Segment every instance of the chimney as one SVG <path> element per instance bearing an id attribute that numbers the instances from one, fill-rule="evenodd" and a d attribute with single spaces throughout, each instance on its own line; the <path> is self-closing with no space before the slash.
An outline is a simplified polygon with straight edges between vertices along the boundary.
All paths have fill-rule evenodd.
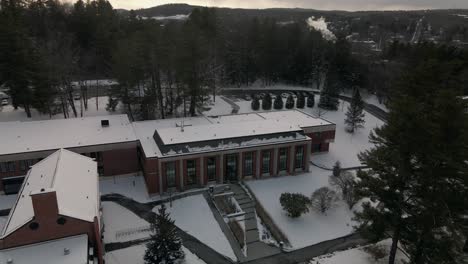
<path id="1" fill-rule="evenodd" d="M 109 125 L 109 120 L 101 120 L 101 126 L 104 127 L 109 127 L 110 123 Z"/>
<path id="2" fill-rule="evenodd" d="M 40 190 L 42 191 L 31 194 L 31 198 L 33 206 L 34 215 L 37 222 L 49 221 L 51 219 L 56 219 L 58 215 L 58 206 L 56 192 L 54 191 L 47 192 L 43 189 Z"/>

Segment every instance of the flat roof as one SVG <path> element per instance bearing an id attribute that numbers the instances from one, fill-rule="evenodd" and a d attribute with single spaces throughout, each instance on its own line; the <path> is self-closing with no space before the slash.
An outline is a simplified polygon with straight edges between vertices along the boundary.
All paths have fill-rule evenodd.
<path id="1" fill-rule="evenodd" d="M 40 121 L 14 122 L 0 122 L 0 155 L 4 155 L 38 151 L 53 150 L 64 148 L 70 148 L 97 145 L 131 142 L 137 140 L 131 123 L 126 115 L 111 115 L 107 116 L 103 116 Z M 101 127 L 101 120 L 109 120 L 110 127 Z"/>
<path id="2" fill-rule="evenodd" d="M 56 192 L 59 214 L 90 222 L 94 222 L 94 217 L 99 216 L 99 197 L 97 164 L 92 159 L 67 150 L 61 149 L 36 164 L 29 170 L 15 204 L 11 211 L 3 230 L 2 237 L 5 237 L 26 224 L 34 218 L 34 211 L 31 196 L 39 193 Z"/>
<path id="3" fill-rule="evenodd" d="M 13 264 L 81 264 L 87 263 L 88 253 L 88 235 L 82 235 L 64 238 L 41 243 L 38 243 L 25 246 L 1 250 L 0 251 L 0 263 L 7 263 L 7 261 L 11 260 Z M 65 249 L 68 249 L 68 254 L 65 254 Z"/>

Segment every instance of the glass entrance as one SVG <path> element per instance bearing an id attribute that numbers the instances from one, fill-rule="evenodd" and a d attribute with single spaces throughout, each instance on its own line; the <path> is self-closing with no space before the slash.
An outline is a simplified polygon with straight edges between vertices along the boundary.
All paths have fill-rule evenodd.
<path id="1" fill-rule="evenodd" d="M 238 179 L 238 155 L 236 154 L 229 154 L 231 155 L 226 155 L 226 160 L 225 177 L 225 181 L 237 181 Z"/>

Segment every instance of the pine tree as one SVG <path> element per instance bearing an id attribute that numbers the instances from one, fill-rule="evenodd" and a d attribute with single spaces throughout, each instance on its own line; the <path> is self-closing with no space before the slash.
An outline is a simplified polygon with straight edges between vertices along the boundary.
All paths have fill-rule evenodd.
<path id="1" fill-rule="evenodd" d="M 307 107 L 309 108 L 313 108 L 315 105 L 315 96 L 312 92 L 307 98 Z"/>
<path id="2" fill-rule="evenodd" d="M 305 105 L 305 98 L 303 93 L 299 93 L 297 97 L 296 107 L 300 109 L 303 109 Z"/>
<path id="3" fill-rule="evenodd" d="M 293 109 L 294 107 L 295 102 L 293 96 L 290 94 L 287 99 L 285 107 L 287 108 L 285 109 Z"/>
<path id="4" fill-rule="evenodd" d="M 327 84 L 324 87 L 321 92 L 320 99 L 318 105 L 320 108 L 328 110 L 332 110 L 334 111 L 338 110 L 339 100 L 338 101 L 339 90 L 336 86 L 331 84 L 327 80 Z"/>
<path id="5" fill-rule="evenodd" d="M 260 104 L 258 96 L 254 96 L 252 99 L 251 106 L 252 110 L 256 111 L 259 110 L 260 106 Z"/>
<path id="6" fill-rule="evenodd" d="M 363 112 L 364 108 L 364 102 L 361 97 L 359 90 L 359 89 L 356 88 L 353 94 L 353 96 L 350 104 L 347 110 L 346 116 L 345 123 L 347 126 L 347 131 L 351 133 L 354 133 L 356 129 L 364 127 L 363 125 L 365 122 L 365 113 Z"/>
<path id="7" fill-rule="evenodd" d="M 144 258 L 146 264 L 158 264 L 162 263 L 169 264 L 177 263 L 177 261 L 184 258 L 184 253 L 182 249 L 182 241 L 178 236 L 174 221 L 170 219 L 169 213 L 166 212 L 166 208 L 164 204 L 162 204 L 158 211 L 158 213 L 153 219 L 151 223 L 151 228 L 153 233 L 149 242 L 148 243 Z"/>
<path id="8" fill-rule="evenodd" d="M 266 94 L 262 100 L 262 109 L 265 110 L 271 110 L 272 106 L 272 98 L 270 94 L 271 93 L 266 93 Z"/>
<path id="9" fill-rule="evenodd" d="M 333 167 L 333 176 L 338 177 L 340 174 L 342 170 L 341 165 L 342 164 L 338 161 L 336 161 Z"/>
<path id="10" fill-rule="evenodd" d="M 279 110 L 283 109 L 284 105 L 284 103 L 282 97 L 279 95 L 277 95 L 274 101 L 274 109 Z"/>

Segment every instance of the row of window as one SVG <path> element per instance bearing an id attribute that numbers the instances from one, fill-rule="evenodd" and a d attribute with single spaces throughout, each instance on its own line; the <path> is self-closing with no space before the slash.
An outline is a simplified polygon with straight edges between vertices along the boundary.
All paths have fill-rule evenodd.
<path id="1" fill-rule="evenodd" d="M 0 162 L 0 171 L 1 173 L 14 172 L 16 171 L 16 167 L 17 165 L 15 161 L 11 161 L 9 162 Z M 29 159 L 31 160 L 20 160 L 19 163 L 19 167 L 22 172 L 25 172 L 29 170 L 29 168 L 37 162 L 37 160 L 33 159 Z"/>
<path id="2" fill-rule="evenodd" d="M 226 160 L 225 172 L 227 180 L 233 180 L 237 179 L 238 158 L 237 154 L 227 155 Z M 186 169 L 185 173 L 188 185 L 193 185 L 197 183 L 197 173 L 196 160 L 186 160 Z M 176 162 L 167 162 L 165 165 L 165 171 L 167 186 L 170 188 L 176 187 Z M 243 171 L 244 176 L 254 176 L 254 152 L 249 152 L 244 154 Z M 206 160 L 206 172 L 208 181 L 215 181 L 216 179 L 217 170 L 216 157 L 208 157 Z M 288 167 L 288 148 L 279 148 L 279 156 L 278 171 L 286 171 Z M 271 151 L 262 151 L 262 174 L 270 174 L 272 153 Z M 304 146 L 299 146 L 295 148 L 294 165 L 295 169 L 303 168 L 304 164 Z"/>

